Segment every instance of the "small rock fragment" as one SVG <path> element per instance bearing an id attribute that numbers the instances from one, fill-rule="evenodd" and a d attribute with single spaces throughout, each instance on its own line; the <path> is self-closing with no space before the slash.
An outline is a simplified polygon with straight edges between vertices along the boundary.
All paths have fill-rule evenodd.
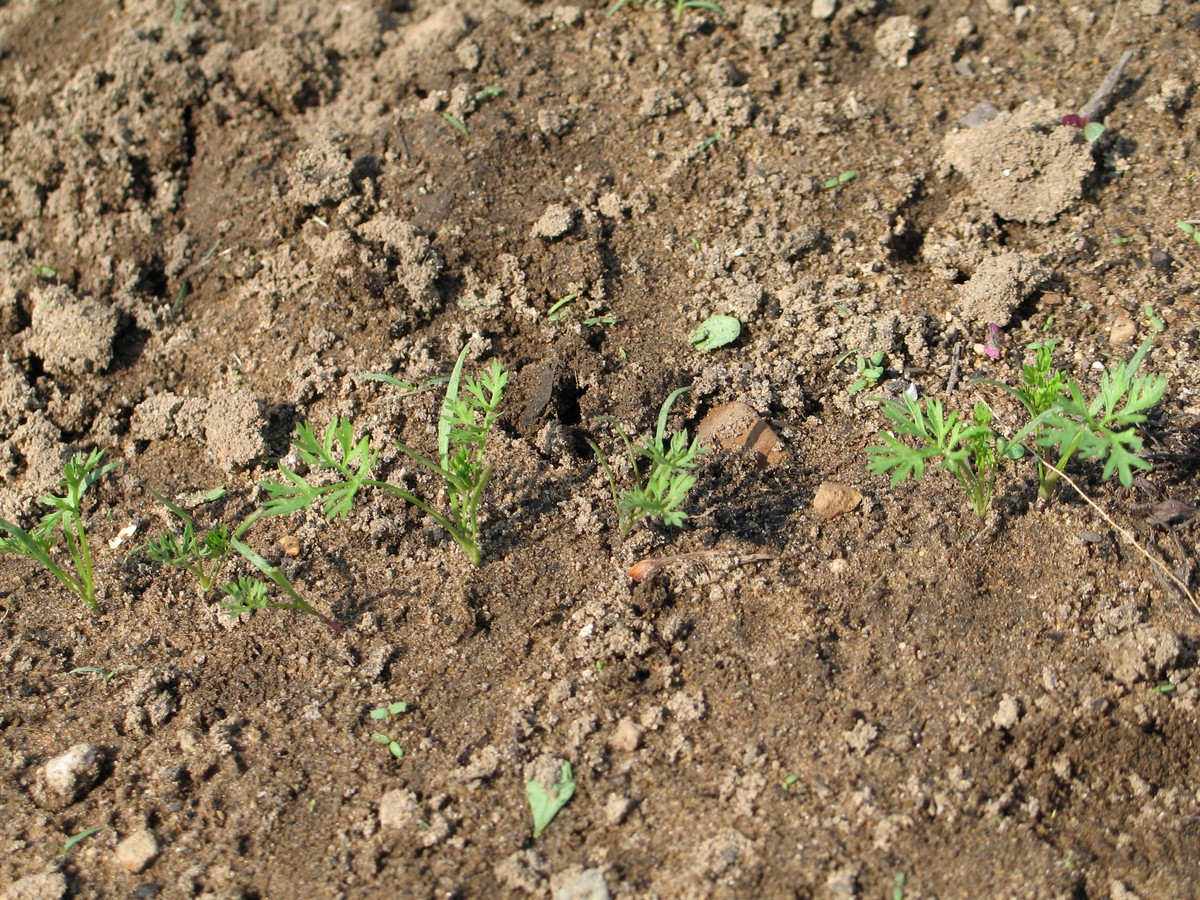
<path id="1" fill-rule="evenodd" d="M 622 718 L 608 741 L 610 747 L 619 752 L 629 753 L 637 750 L 641 743 L 642 733 L 641 728 L 628 718 Z"/>
<path id="2" fill-rule="evenodd" d="M 916 47 L 919 36 L 919 27 L 911 16 L 902 15 L 887 18 L 875 32 L 875 46 L 877 51 L 884 60 L 898 68 L 907 68 L 911 56 Z"/>
<path id="3" fill-rule="evenodd" d="M 818 20 L 826 20 L 832 17 L 836 11 L 837 5 L 837 0 L 813 0 L 811 7 L 811 17 Z"/>
<path id="4" fill-rule="evenodd" d="M 531 237 L 551 240 L 556 239 L 567 233 L 574 223 L 574 212 L 566 206 L 561 204 L 552 204 L 546 208 L 543 214 L 534 225 L 531 232 Z"/>
<path id="5" fill-rule="evenodd" d="M 1136 337 L 1137 329 L 1136 324 L 1129 316 L 1121 315 L 1114 319 L 1110 330 L 1109 339 L 1110 346 L 1114 348 L 1120 348 L 1131 342 Z"/>
<path id="6" fill-rule="evenodd" d="M 609 900 L 611 894 L 605 879 L 600 869 L 590 868 L 576 873 L 564 873 L 551 879 L 552 883 L 551 900 Z"/>
<path id="7" fill-rule="evenodd" d="M 858 896 L 859 892 L 858 878 L 859 872 L 858 867 L 849 865 L 840 868 L 831 873 L 826 880 L 825 889 L 830 900 L 852 900 Z"/>
<path id="8" fill-rule="evenodd" d="M 247 390 L 236 388 L 217 393 L 210 400 L 204 423 L 206 440 L 210 454 L 225 471 L 231 472 L 246 468 L 268 452 L 264 432 L 268 423 L 259 400 Z"/>
<path id="9" fill-rule="evenodd" d="M 820 519 L 828 520 L 849 512 L 858 507 L 862 500 L 862 494 L 858 490 L 851 486 L 836 482 L 826 481 L 821 484 L 817 491 L 813 501 L 813 510 Z"/>
<path id="10" fill-rule="evenodd" d="M 49 761 L 45 766 L 44 772 L 46 788 L 59 798 L 72 802 L 84 796 L 100 779 L 103 761 L 102 749 L 92 744 L 80 743 L 73 746 L 65 753 Z"/>
<path id="11" fill-rule="evenodd" d="M 1006 16 L 1012 14 L 1014 3 L 1010 0 L 986 0 L 986 4 L 993 13 L 997 15 Z"/>
<path id="12" fill-rule="evenodd" d="M 1014 727 L 1020 719 L 1022 711 L 1020 702 L 1010 695 L 1004 694 L 997 710 L 992 719 L 992 724 L 995 728 L 1007 731 Z"/>
<path id="13" fill-rule="evenodd" d="M 638 114 L 643 118 L 652 118 L 664 116 L 683 108 L 683 104 L 679 97 L 663 85 L 654 84 L 643 92 Z"/>
<path id="14" fill-rule="evenodd" d="M 609 795 L 604 806 L 604 814 L 606 823 L 613 826 L 622 824 L 635 805 L 633 799 L 614 793 Z"/>
<path id="15" fill-rule="evenodd" d="M 279 544 L 284 553 L 293 558 L 299 558 L 301 549 L 300 543 L 297 537 L 291 534 L 280 537 Z"/>
<path id="16" fill-rule="evenodd" d="M 770 50 L 779 44 L 784 29 L 780 12 L 760 4 L 752 4 L 745 7 L 740 27 L 740 32 L 747 42 L 762 51 Z"/>
<path id="17" fill-rule="evenodd" d="M 159 851 L 158 843 L 152 832 L 147 829 L 141 829 L 132 833 L 118 843 L 115 852 L 117 863 L 125 870 L 135 874 L 143 871 L 157 858 Z"/>
<path id="18" fill-rule="evenodd" d="M 1178 636 L 1168 629 L 1142 625 L 1112 644 L 1107 650 L 1115 681 L 1128 686 L 1140 680 L 1150 680 L 1162 677 L 1164 673 L 1176 666 L 1184 649 Z"/>
<path id="19" fill-rule="evenodd" d="M 748 405 L 739 400 L 712 409 L 697 427 L 697 437 L 702 445 L 710 446 L 718 445 L 723 448 L 733 450 L 752 449 L 769 465 L 775 465 L 783 460 L 784 448 L 772 428 Z"/>

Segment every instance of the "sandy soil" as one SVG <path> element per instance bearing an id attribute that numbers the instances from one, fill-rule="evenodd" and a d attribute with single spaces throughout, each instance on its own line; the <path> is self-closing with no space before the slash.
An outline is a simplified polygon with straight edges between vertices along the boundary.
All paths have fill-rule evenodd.
<path id="1" fill-rule="evenodd" d="M 1196 589 L 1198 244 L 1176 225 L 1197 217 L 1197 8 L 1180 0 L 1056 3 L 817 2 L 728 3 L 726 12 L 528 2 L 10 2 L 0 6 L 0 517 L 30 527 L 72 452 L 101 448 L 122 464 L 87 494 L 100 612 L 92 614 L 32 560 L 0 556 L 0 897 L 1060 897 L 1147 898 L 1200 896 L 1200 622 L 1166 572 Z M 440 391 L 409 396 L 363 375 L 378 371 L 415 382 L 448 375 L 464 345 L 470 374 L 497 358 L 513 375 L 486 453 L 496 470 L 483 501 L 483 564 L 476 569 L 430 516 L 377 490 L 332 522 L 318 508 L 257 521 L 246 541 L 342 630 L 290 610 L 229 617 L 191 575 L 128 551 L 178 525 L 153 492 L 189 505 L 200 527 L 238 523 L 262 504 L 279 460 L 296 468 L 295 426 L 349 416 L 381 451 L 376 476 L 445 505 L 446 493 L 392 442 L 435 453 Z M 1153 470 L 1125 489 L 1085 461 L 1071 471 L 1112 523 L 1068 489 L 1041 505 L 1030 465 L 1007 467 L 982 522 L 946 473 L 896 486 L 867 470 L 865 452 L 885 425 L 878 398 L 914 390 L 963 410 L 981 398 L 1013 429 L 1017 404 L 976 376 L 1013 383 L 1049 317 L 1059 364 L 1091 391 L 1113 355 L 1128 357 L 1149 332 L 1147 304 L 1165 325 L 1145 366 L 1170 384 L 1141 431 Z M 682 528 L 642 523 L 623 538 L 606 477 L 587 441 L 621 459 L 609 416 L 646 435 L 669 393 L 688 384 L 669 425 L 688 430 L 737 401 L 743 418 L 701 459 Z M 535 840 L 526 783 L 550 785 L 569 761 L 576 794 Z M 1133 55 L 1096 117 L 1108 129 L 1093 142 L 1061 116 L 1079 113 L 1126 51 Z M 733 345 L 700 353 L 687 336 L 711 314 L 736 315 L 744 329 Z M 856 354 L 886 351 L 883 383 L 854 393 Z M 626 570 L 646 558 L 670 558 L 638 582 Z M 982 350 L 993 323 L 1004 337 L 999 359 Z M 256 574 L 246 561 L 229 561 L 222 580 Z M 401 700 L 407 709 L 382 723 L 370 711 Z M 399 759 L 370 737 L 379 730 L 404 749 Z M 223 498 L 194 506 L 187 496 L 221 487 Z M 1114 526 L 1135 537 L 1164 568 L 1143 558 Z"/>

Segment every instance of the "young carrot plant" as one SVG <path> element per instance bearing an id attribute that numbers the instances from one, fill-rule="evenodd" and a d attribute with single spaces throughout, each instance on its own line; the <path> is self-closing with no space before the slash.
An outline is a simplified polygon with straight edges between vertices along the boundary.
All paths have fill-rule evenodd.
<path id="1" fill-rule="evenodd" d="M 698 438 L 689 443 L 686 430 L 672 433 L 668 442 L 666 432 L 667 422 L 673 403 L 690 388 L 684 386 L 670 394 L 660 409 L 655 434 L 651 441 L 633 442 L 614 417 L 602 416 L 598 420 L 611 424 L 624 444 L 634 473 L 635 486 L 618 494 L 613 471 L 605 455 L 593 441 L 589 444 L 606 473 L 617 509 L 620 532 L 624 538 L 638 521 L 648 518 L 660 518 L 665 525 L 679 527 L 688 516 L 681 508 L 697 479 L 693 473 L 697 457 L 708 450 L 700 446 Z M 643 468 L 639 466 L 639 457 L 648 460 Z"/>
<path id="2" fill-rule="evenodd" d="M 998 468 L 1004 460 L 1018 458 L 1023 452 L 1019 442 L 1004 439 L 991 428 L 992 411 L 985 403 L 976 403 L 970 421 L 953 411 L 947 414 L 939 401 L 927 398 L 922 405 L 906 394 L 903 404 L 886 401 L 882 411 L 893 423 L 895 431 L 916 442 L 915 448 L 888 431 L 878 433 L 884 443 L 868 449 L 868 470 L 877 474 L 891 473 L 891 483 L 896 486 L 911 475 L 915 481 L 923 477 L 927 463 L 938 461 L 938 466 L 953 475 L 967 494 L 976 516 L 985 518 L 993 494 Z"/>
<path id="3" fill-rule="evenodd" d="M 151 493 L 184 524 L 182 531 L 164 533 L 131 552 L 130 556 L 143 551 L 152 560 L 161 564 L 183 568 L 195 575 L 201 596 L 206 598 L 217 585 L 222 568 L 233 551 L 231 540 L 233 536 L 228 525 L 221 523 L 199 536 L 192 515 L 151 488 Z M 239 537 L 248 527 L 248 521 L 235 532 Z"/>
<path id="4" fill-rule="evenodd" d="M 97 449 L 85 457 L 83 453 L 76 453 L 64 467 L 64 476 L 60 484 L 63 496 L 50 495 L 41 497 L 40 502 L 51 509 L 30 532 L 13 523 L 0 519 L 0 529 L 8 535 L 0 538 L 0 553 L 24 556 L 40 563 L 71 593 L 77 597 L 92 611 L 99 610 L 95 595 L 93 563 L 82 512 L 82 498 L 89 488 L 119 465 L 119 461 L 100 465 L 105 452 Z M 69 567 L 56 562 L 52 553 L 61 537 L 70 560 Z"/>
<path id="5" fill-rule="evenodd" d="M 494 468 L 486 460 L 486 440 L 499 415 L 499 408 L 509 376 L 497 360 L 475 378 L 461 376 L 467 351 L 464 347 L 448 382 L 439 420 L 437 459 L 432 459 L 397 441 L 398 450 L 441 478 L 447 490 L 449 510 L 444 513 L 410 491 L 371 477 L 379 455 L 367 436 L 355 437 L 352 421 L 339 417 L 330 422 L 320 440 L 309 423 L 299 425 L 296 449 L 301 459 L 314 470 L 335 473 L 335 481 L 319 486 L 280 463 L 278 468 L 284 480 L 264 482 L 263 488 L 271 497 L 262 509 L 266 515 L 285 515 L 319 503 L 326 518 L 347 517 L 360 490 L 368 487 L 382 490 L 413 504 L 439 523 L 475 565 L 481 565 L 479 514 L 483 495 Z M 373 375 L 367 377 L 409 387 L 389 376 Z"/>

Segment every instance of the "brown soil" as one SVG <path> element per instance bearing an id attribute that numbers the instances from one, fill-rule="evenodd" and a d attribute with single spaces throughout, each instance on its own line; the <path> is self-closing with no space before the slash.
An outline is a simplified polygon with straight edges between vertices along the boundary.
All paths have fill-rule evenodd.
<path id="1" fill-rule="evenodd" d="M 1008 468 L 983 524 L 944 472 L 896 487 L 866 471 L 864 452 L 885 422 L 872 395 L 916 388 L 961 409 L 986 398 L 1009 428 L 1018 410 L 974 375 L 1013 381 L 1025 346 L 1052 315 L 1060 362 L 1092 390 L 1107 354 L 1131 354 L 1151 303 L 1166 325 L 1147 366 L 1171 383 L 1143 430 L 1154 471 L 1125 490 L 1085 462 L 1072 471 L 1098 503 L 1186 582 L 1200 525 L 1181 514 L 1168 529 L 1144 515 L 1163 499 L 1197 503 L 1197 244 L 1175 227 L 1196 215 L 1198 18 L 1179 0 L 1009 4 L 846 1 L 825 21 L 800 2 L 728 3 L 728 15 L 526 2 L 259 3 L 229 0 L 66 3 L 0 3 L 0 516 L 29 525 L 70 452 L 100 446 L 124 464 L 88 495 L 101 610 L 93 616 L 32 561 L 1 559 L 0 880 L 10 897 L 893 897 L 982 897 L 1179 897 L 1200 895 L 1200 626 L 1180 592 L 1071 490 L 1039 508 L 1029 465 Z M 195 510 L 201 525 L 238 521 L 256 506 L 298 423 L 348 415 L 381 446 L 380 476 L 445 502 L 436 485 L 391 447 L 393 438 L 433 453 L 439 393 L 404 398 L 365 372 L 418 380 L 447 374 L 464 343 L 472 373 L 496 357 L 514 374 L 490 453 L 481 568 L 413 507 L 369 493 L 348 519 L 328 522 L 316 511 L 262 521 L 249 538 L 344 634 L 293 611 L 230 618 L 187 575 L 126 552 L 172 525 L 151 489 L 172 497 L 225 485 L 227 497 Z M 622 540 L 606 479 L 586 441 L 620 450 L 603 414 L 646 434 L 669 392 L 688 383 L 671 427 L 694 429 L 711 409 L 739 400 L 774 429 L 784 453 L 724 450 L 704 456 L 681 529 L 642 524 Z M 557 771 L 570 761 L 577 793 L 535 840 L 525 782 Z M 1093 144 L 1059 118 L 1081 108 L 1125 50 L 1134 51 Z M 714 312 L 741 318 L 742 338 L 711 354 L 693 351 L 686 336 Z M 877 390 L 851 394 L 853 351 L 886 350 L 888 377 Z M 825 520 L 812 503 L 827 480 L 862 492 L 856 508 Z M 371 709 L 395 700 L 409 709 L 387 725 L 404 757 L 372 741 Z M 682 556 L 636 584 L 625 569 L 646 557 Z M 1002 326 L 1007 352 L 996 362 L 979 351 L 990 322 Z M 579 295 L 554 322 L 546 312 L 566 294 Z M 62 855 L 67 836 L 101 828 Z M 132 522 L 138 535 L 108 546 Z"/>

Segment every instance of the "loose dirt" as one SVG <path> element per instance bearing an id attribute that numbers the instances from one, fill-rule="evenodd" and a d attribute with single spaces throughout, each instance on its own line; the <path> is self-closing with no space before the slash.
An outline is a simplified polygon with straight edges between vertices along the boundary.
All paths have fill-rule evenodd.
<path id="1" fill-rule="evenodd" d="M 528 2 L 7 2 L 0 12 L 0 516 L 30 526 L 71 452 L 100 446 L 124 464 L 88 495 L 101 612 L 93 616 L 29 560 L 0 558 L 0 882 L 7 897 L 1180 897 L 1200 895 L 1200 622 L 1179 591 L 1070 489 L 1039 507 L 1030 466 L 1007 468 L 982 523 L 946 473 L 892 487 L 864 464 L 883 420 L 877 399 L 914 389 L 961 409 L 985 399 L 1011 429 L 1019 409 L 976 375 L 1010 382 L 1049 318 L 1059 363 L 1092 390 L 1110 355 L 1128 356 L 1148 333 L 1147 304 L 1166 324 L 1146 365 L 1171 385 L 1142 431 L 1154 470 L 1125 490 L 1085 461 L 1072 472 L 1106 512 L 1186 583 L 1196 559 L 1198 245 L 1175 224 L 1196 217 L 1200 17 L 1179 0 L 1055 4 L 830 2 L 727 4 L 727 13 Z M 381 447 L 380 475 L 443 504 L 446 496 L 391 441 L 435 453 L 439 390 L 409 396 L 363 375 L 378 371 L 416 382 L 447 375 L 464 344 L 471 373 L 497 358 L 514 374 L 488 455 L 497 468 L 484 502 L 484 564 L 476 569 L 427 515 L 376 493 L 334 523 L 315 510 L 259 522 L 248 540 L 345 634 L 293 611 L 229 618 L 189 575 L 127 552 L 175 524 L 159 501 L 225 486 L 225 498 L 193 508 L 200 526 L 239 521 L 258 504 L 299 423 L 348 416 Z M 667 395 L 687 384 L 670 424 L 693 431 L 715 409 L 738 417 L 700 466 L 681 529 L 642 524 L 622 539 L 607 479 L 587 441 L 621 459 L 608 416 L 646 435 Z M 551 782 L 570 762 L 576 794 L 535 841 L 525 782 Z M 1060 117 L 1079 112 L 1126 50 L 1134 51 L 1093 142 Z M 687 336 L 712 314 L 737 316 L 744 328 L 734 345 L 701 354 Z M 886 350 L 886 375 L 876 389 L 852 393 L 856 356 Z M 369 711 L 398 700 L 408 708 L 381 725 Z M 993 323 L 1004 335 L 999 359 L 982 352 Z"/>

